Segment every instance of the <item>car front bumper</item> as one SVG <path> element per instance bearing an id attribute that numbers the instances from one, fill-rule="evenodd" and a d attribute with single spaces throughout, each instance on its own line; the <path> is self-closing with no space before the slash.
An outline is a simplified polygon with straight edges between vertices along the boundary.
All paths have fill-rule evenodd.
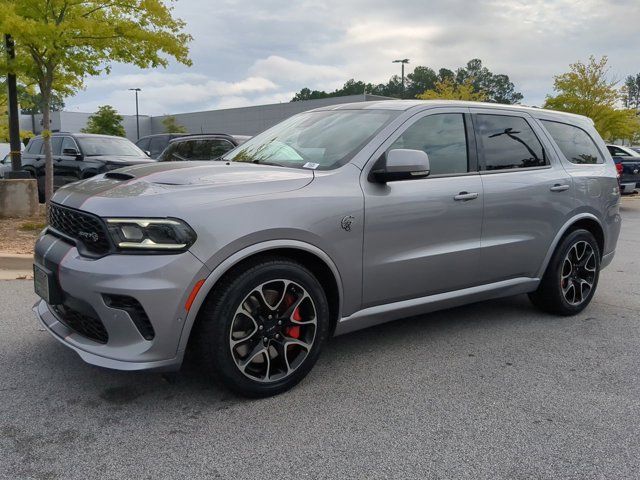
<path id="1" fill-rule="evenodd" d="M 83 314 L 89 310 L 91 319 L 105 334 L 106 340 L 98 341 L 66 316 L 59 306 L 51 306 L 41 299 L 34 307 L 34 311 L 44 326 L 57 340 L 76 351 L 86 362 L 103 367 L 124 370 L 174 370 L 180 367 L 185 349 L 179 347 L 187 312 L 185 305 L 189 294 L 197 281 L 207 277 L 209 270 L 190 252 L 173 255 L 110 255 L 97 259 L 89 259 L 80 255 L 75 247 L 50 234 L 44 234 L 36 243 L 35 264 L 53 272 L 64 301 L 63 308 L 81 306 Z M 153 330 L 152 339 L 140 328 L 129 311 L 107 305 L 106 297 L 110 295 L 119 295 L 135 299 L 142 308 Z"/>

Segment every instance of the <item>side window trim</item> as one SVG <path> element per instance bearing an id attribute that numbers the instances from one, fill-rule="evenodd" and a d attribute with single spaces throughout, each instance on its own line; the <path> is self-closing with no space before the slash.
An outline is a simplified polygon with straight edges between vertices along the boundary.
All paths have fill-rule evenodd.
<path id="1" fill-rule="evenodd" d="M 475 137 L 477 150 L 478 168 L 479 175 L 487 175 L 507 173 L 513 173 L 525 171 L 551 169 L 553 167 L 549 153 L 549 146 L 540 137 L 540 133 L 536 129 L 532 123 L 533 118 L 515 111 L 503 110 L 472 110 L 471 115 Z M 485 115 L 506 116 L 520 118 L 525 121 L 540 144 L 543 152 L 543 158 L 547 164 L 541 166 L 518 168 L 510 168 L 486 170 L 486 161 L 484 156 L 483 147 L 477 131 L 477 115 Z"/>

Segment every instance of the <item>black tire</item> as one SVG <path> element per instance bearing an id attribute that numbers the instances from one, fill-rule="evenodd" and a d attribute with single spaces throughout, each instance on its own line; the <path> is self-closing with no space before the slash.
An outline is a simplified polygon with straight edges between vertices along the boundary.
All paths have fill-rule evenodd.
<path id="1" fill-rule="evenodd" d="M 200 368 L 218 382 L 240 395 L 255 398 L 272 396 L 289 390 L 304 378 L 314 365 L 329 334 L 330 326 L 330 316 L 328 304 L 324 290 L 312 273 L 301 264 L 287 258 L 273 256 L 260 259 L 229 275 L 210 293 L 200 312 L 191 338 L 195 356 Z M 241 367 L 237 364 L 238 358 L 237 351 L 231 345 L 234 323 L 241 305 L 246 305 L 247 298 L 261 285 L 279 282 L 284 279 L 292 282 L 291 288 L 302 287 L 310 298 L 314 309 L 316 322 L 310 349 L 291 373 L 280 379 L 263 381 L 255 380 L 241 371 Z M 288 351 L 288 344 L 282 341 L 286 336 L 284 327 L 276 327 L 281 329 L 280 342 L 284 343 L 286 367 L 289 370 Z M 269 362 L 266 367 L 266 378 L 269 379 L 269 370 L 272 362 L 280 358 L 279 354 L 273 359 L 261 358 Z M 282 300 L 286 296 L 287 283 L 283 283 Z M 266 330 L 256 333 L 259 343 L 263 334 Z M 271 355 L 268 345 L 265 355 Z M 285 305 L 290 318 L 289 306 Z M 262 348 L 257 343 L 254 348 Z M 254 349 L 252 344 L 247 350 Z M 267 324 L 260 324 L 263 329 Z M 260 317 L 266 321 L 266 316 Z"/>
<path id="2" fill-rule="evenodd" d="M 597 241 L 591 232 L 583 229 L 577 229 L 567 234 L 560 242 L 553 255 L 537 290 L 529 294 L 529 298 L 534 305 L 544 311 L 559 315 L 568 316 L 578 314 L 588 306 L 597 288 L 600 270 L 601 253 Z M 572 262 L 568 257 L 572 249 L 581 247 L 586 243 L 594 254 L 588 268 L 595 268 L 587 279 L 593 283 L 586 294 L 587 287 L 581 287 L 578 292 L 577 284 L 581 283 L 580 272 L 587 273 L 586 267 L 579 267 L 580 262 Z M 575 266 L 576 272 L 574 277 L 572 269 L 568 269 L 568 265 Z M 568 270 L 572 272 L 565 278 Z M 571 295 L 572 287 L 574 296 Z M 565 263 L 568 259 L 569 263 Z"/>

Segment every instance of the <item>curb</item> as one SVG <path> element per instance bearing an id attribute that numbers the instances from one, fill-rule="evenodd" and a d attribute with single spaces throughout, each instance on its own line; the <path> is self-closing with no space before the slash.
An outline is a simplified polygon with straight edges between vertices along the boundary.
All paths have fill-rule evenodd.
<path id="1" fill-rule="evenodd" d="M 22 271 L 30 273 L 32 272 L 33 259 L 33 255 L 29 254 L 18 254 L 0 253 L 0 270 Z"/>

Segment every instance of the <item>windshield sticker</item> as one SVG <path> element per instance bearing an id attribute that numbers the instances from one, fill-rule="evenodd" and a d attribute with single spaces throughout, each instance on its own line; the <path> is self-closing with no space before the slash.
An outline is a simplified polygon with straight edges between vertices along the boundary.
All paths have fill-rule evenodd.
<path id="1" fill-rule="evenodd" d="M 310 169 L 316 170 L 319 166 L 319 164 L 318 163 L 308 162 L 303 165 L 303 168 Z"/>

